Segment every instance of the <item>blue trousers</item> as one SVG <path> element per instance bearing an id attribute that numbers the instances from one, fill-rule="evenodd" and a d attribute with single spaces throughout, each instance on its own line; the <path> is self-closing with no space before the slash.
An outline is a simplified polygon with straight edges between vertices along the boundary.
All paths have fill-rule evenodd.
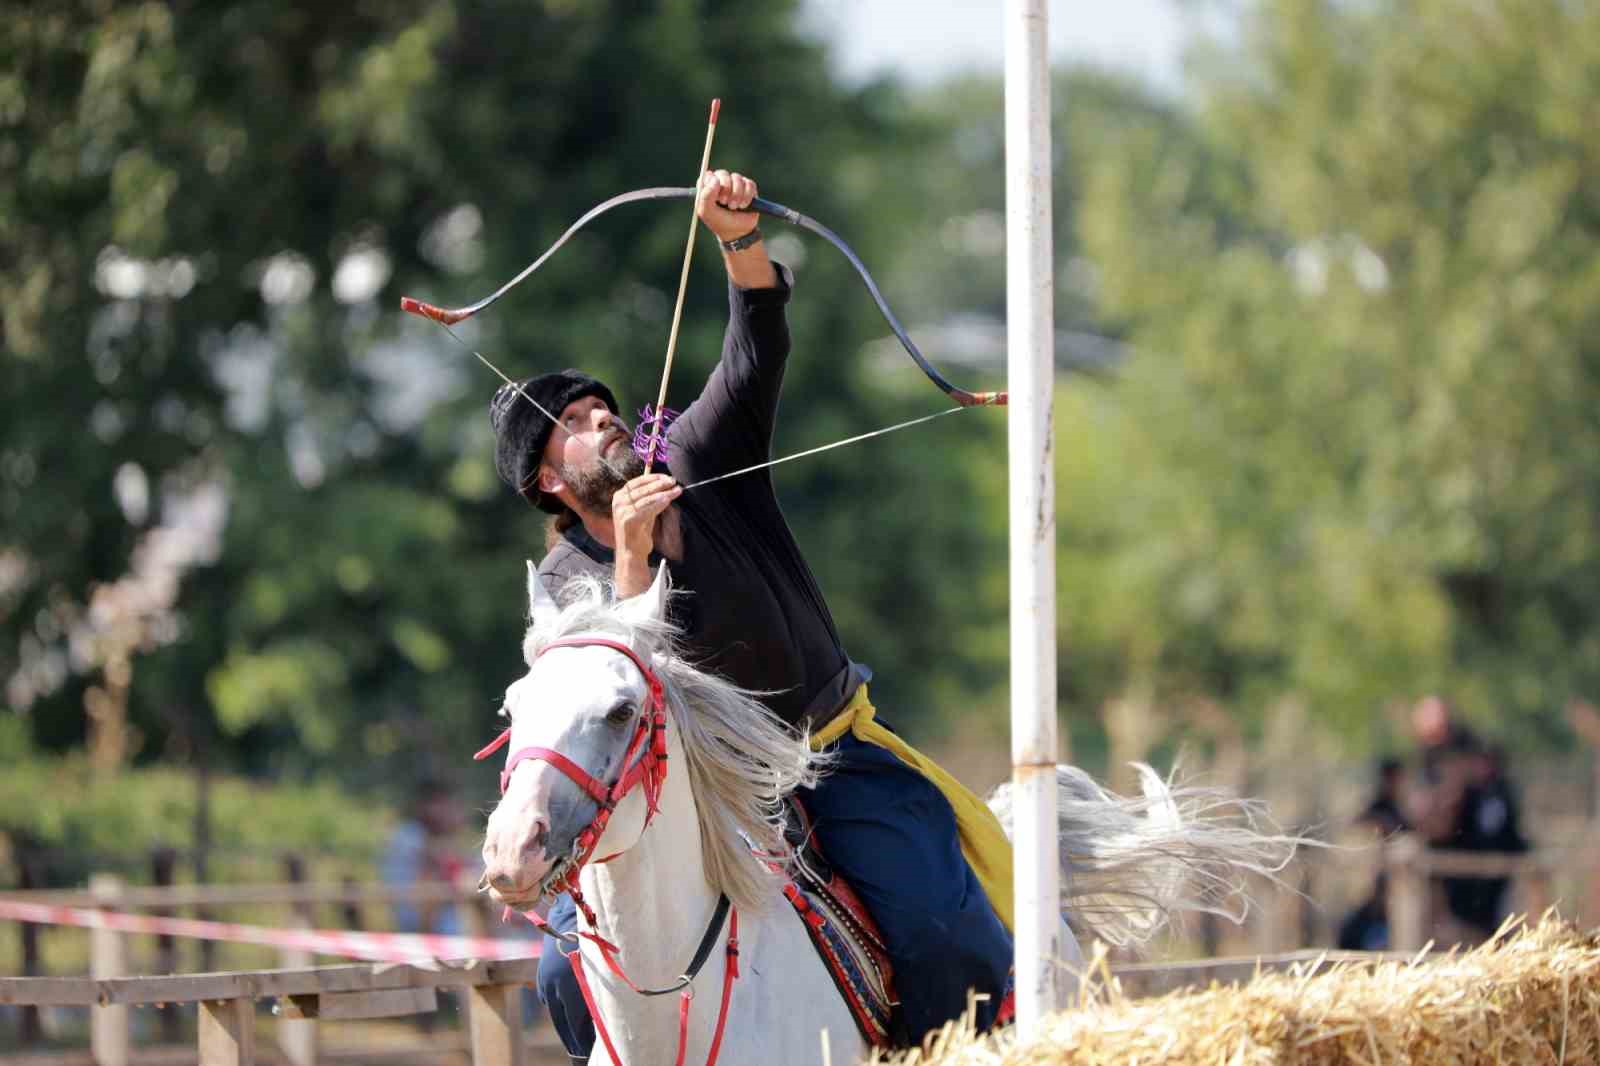
<path id="1" fill-rule="evenodd" d="M 988 1028 L 1007 984 L 1013 956 L 1011 937 L 996 915 L 960 849 L 953 810 L 938 788 L 887 750 L 846 735 L 834 746 L 836 762 L 817 788 L 803 792 L 801 799 L 814 820 L 816 837 L 830 864 L 851 883 L 880 927 L 894 968 L 896 988 L 901 999 L 899 1040 L 909 1045 L 966 1010 L 968 989 L 989 994 L 989 1001 L 979 1004 L 978 1028 Z M 553 937 L 545 937 L 539 967 L 539 992 L 571 1057 L 586 1058 L 594 1044 L 595 1029 L 570 966 Z M 564 896 L 547 915 L 551 925 L 564 932 L 576 927 L 576 907 Z"/>

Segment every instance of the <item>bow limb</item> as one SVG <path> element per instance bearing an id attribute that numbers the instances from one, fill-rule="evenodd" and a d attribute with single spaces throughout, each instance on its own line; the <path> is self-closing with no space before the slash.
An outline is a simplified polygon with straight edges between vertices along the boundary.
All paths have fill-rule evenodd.
<path id="1" fill-rule="evenodd" d="M 817 235 L 835 247 L 856 270 L 884 319 L 906 352 L 929 379 L 959 406 L 1004 405 L 1009 401 L 1006 391 L 970 392 L 951 383 L 923 355 L 893 312 L 867 268 L 851 247 L 832 230 L 808 216 L 777 202 L 757 197 L 752 202 L 749 210 L 783 220 Z M 460 308 L 446 309 L 407 297 L 401 299 L 402 309 L 437 321 L 448 326 L 468 318 L 492 304 L 541 267 L 574 235 L 588 223 L 616 207 L 640 201 L 668 199 L 693 199 L 697 191 L 690 187 L 654 187 L 626 192 L 610 198 L 590 209 L 562 234 L 546 251 L 509 281 L 480 301 Z"/>
<path id="2" fill-rule="evenodd" d="M 819 236 L 834 246 L 856 270 L 884 319 L 907 353 L 930 380 L 960 406 L 1007 405 L 1009 395 L 1004 391 L 972 392 L 961 388 L 948 381 L 922 354 L 894 313 L 865 265 L 851 247 L 832 230 L 806 215 L 773 201 L 758 198 L 750 204 L 753 210 L 782 219 Z"/>

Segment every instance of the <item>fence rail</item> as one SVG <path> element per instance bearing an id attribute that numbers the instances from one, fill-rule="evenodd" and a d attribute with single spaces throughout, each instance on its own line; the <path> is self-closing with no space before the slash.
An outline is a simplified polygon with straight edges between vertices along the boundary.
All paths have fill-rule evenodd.
<path id="1" fill-rule="evenodd" d="M 1585 911 L 1589 920 L 1600 920 L 1596 907 L 1600 892 L 1600 842 L 1591 838 L 1574 847 L 1545 849 L 1524 853 L 1469 852 L 1433 849 L 1415 835 L 1403 835 L 1383 845 L 1380 867 L 1388 879 L 1387 904 L 1391 949 L 1414 953 L 1429 943 L 1452 939 L 1440 924 L 1447 912 L 1440 881 L 1447 878 L 1508 879 L 1515 894 L 1514 910 L 1535 920 L 1554 904 L 1571 918 Z M 1570 875 L 1587 884 L 1578 899 L 1558 900 L 1553 889 L 1556 878 Z"/>
<path id="2" fill-rule="evenodd" d="M 326 904 L 362 904 L 377 905 L 473 902 L 479 899 L 476 891 L 441 882 L 402 886 L 362 883 L 305 883 L 233 885 L 127 886 L 120 891 L 119 904 L 136 909 L 258 905 L 300 906 Z M 83 907 L 99 905 L 102 901 L 87 889 L 60 889 L 0 893 L 0 900 Z"/>

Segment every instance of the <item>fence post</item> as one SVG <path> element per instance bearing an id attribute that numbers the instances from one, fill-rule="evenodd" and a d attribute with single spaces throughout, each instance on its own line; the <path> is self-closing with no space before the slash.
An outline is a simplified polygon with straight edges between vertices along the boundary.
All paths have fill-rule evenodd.
<path id="1" fill-rule="evenodd" d="M 1536 924 L 1552 903 L 1553 898 L 1551 870 L 1542 863 L 1537 868 L 1529 869 L 1513 882 L 1514 890 L 1520 897 L 1523 913 L 1530 926 Z"/>
<path id="2" fill-rule="evenodd" d="M 44 879 L 39 872 L 41 866 L 40 855 L 29 840 L 20 837 L 14 839 L 19 889 L 26 891 L 42 888 Z M 21 975 L 28 977 L 41 976 L 39 941 L 43 927 L 33 923 L 21 923 L 19 927 L 21 956 Z M 42 1036 L 39 1008 L 33 1004 L 20 1007 L 18 1040 L 24 1046 L 39 1042 Z"/>
<path id="3" fill-rule="evenodd" d="M 210 884 L 209 863 L 211 843 L 211 793 L 210 757 L 203 729 L 196 736 L 194 756 L 196 775 L 193 864 L 196 884 Z M 217 970 L 217 941 L 202 939 L 197 942 L 199 955 L 199 968 L 201 972 L 213 972 Z M 191 911 L 193 917 L 204 920 L 212 917 L 206 909 L 198 906 Z"/>
<path id="4" fill-rule="evenodd" d="M 364 929 L 361 904 L 352 894 L 341 907 L 341 918 L 344 928 L 351 931 L 360 931 Z M 359 887 L 359 883 L 354 877 L 346 876 L 341 881 L 342 888 L 346 890 L 353 890 Z"/>
<path id="5" fill-rule="evenodd" d="M 159 887 L 169 888 L 174 884 L 177 853 L 175 849 L 168 847 L 156 848 L 151 854 L 152 872 L 152 883 Z M 176 938 L 170 935 L 163 934 L 157 936 L 156 972 L 160 974 L 172 974 L 178 972 Z M 172 1045 L 179 1040 L 179 1018 L 177 1004 L 166 1004 L 158 1008 L 162 1041 Z M 154 913 L 163 917 L 172 917 L 175 913 L 171 907 L 157 909 Z"/>
<path id="6" fill-rule="evenodd" d="M 96 1066 L 127 1066 L 129 1059 L 129 1008 L 123 1004 L 91 1007 L 91 1055 Z M 91 976 L 96 980 L 127 976 L 127 948 L 125 935 L 114 931 L 99 928 L 91 930 L 90 958 Z M 90 877 L 89 890 L 103 910 L 114 907 L 123 895 L 123 880 L 115 875 L 97 874 Z"/>
<path id="7" fill-rule="evenodd" d="M 255 1060 L 254 1037 L 254 1001 L 250 999 L 202 1000 L 198 1006 L 198 1044 L 199 1062 L 205 1066 L 253 1066 Z"/>
<path id="8" fill-rule="evenodd" d="M 1324 942 L 1321 935 L 1325 911 L 1314 903 L 1320 898 L 1319 868 L 1313 851 L 1300 856 L 1301 875 L 1298 895 L 1294 900 L 1298 921 L 1297 940 L 1293 947 L 1302 948 Z"/>
<path id="9" fill-rule="evenodd" d="M 289 1066 L 316 1066 L 318 1055 L 318 1024 L 313 1020 L 284 1016 L 277 1023 L 277 1042 Z M 307 882 L 306 864 L 303 857 L 296 853 L 287 853 L 284 857 L 285 874 L 290 884 L 301 885 Z M 295 948 L 285 948 L 280 950 L 280 964 L 285 968 L 306 968 L 315 964 L 312 952 Z M 292 905 L 291 927 L 314 928 L 314 910 L 309 902 L 299 901 Z"/>
<path id="10" fill-rule="evenodd" d="M 1574 916 L 1582 927 L 1592 927 L 1600 923 L 1600 838 L 1596 835 L 1600 830 L 1600 819 L 1589 822 L 1588 842 L 1581 851 L 1582 858 L 1578 870 L 1581 886 Z"/>
<path id="11" fill-rule="evenodd" d="M 473 1066 L 527 1066 L 528 1060 L 522 1029 L 522 985 L 484 985 L 471 987 L 468 998 Z"/>
<path id="12" fill-rule="evenodd" d="M 1298 933 L 1298 900 L 1287 887 L 1281 887 L 1267 882 L 1257 917 L 1252 928 L 1252 951 L 1258 955 L 1268 955 L 1287 950 Z"/>
<path id="13" fill-rule="evenodd" d="M 1425 867 L 1423 842 L 1413 835 L 1402 835 L 1385 846 L 1385 867 L 1388 874 L 1388 914 L 1391 948 L 1398 951 L 1417 952 L 1426 944 L 1430 920 L 1428 875 Z"/>

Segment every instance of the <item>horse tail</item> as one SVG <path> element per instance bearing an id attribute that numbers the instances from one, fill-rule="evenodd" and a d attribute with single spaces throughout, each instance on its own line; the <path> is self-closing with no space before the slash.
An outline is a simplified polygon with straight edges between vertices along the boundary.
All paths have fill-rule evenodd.
<path id="1" fill-rule="evenodd" d="M 1144 764 L 1135 763 L 1143 795 L 1124 797 L 1102 787 L 1083 771 L 1063 764 L 1057 767 L 1058 834 L 1063 907 L 1069 926 L 1081 937 L 1094 937 L 1120 947 L 1144 945 L 1184 913 L 1213 913 L 1240 924 L 1250 909 L 1249 878 L 1254 875 L 1280 885 L 1277 875 L 1290 861 L 1301 838 L 1274 832 L 1260 801 L 1230 797 L 1219 789 L 1175 785 Z M 988 801 L 1010 837 L 1013 821 L 1010 785 L 1002 785 Z"/>

